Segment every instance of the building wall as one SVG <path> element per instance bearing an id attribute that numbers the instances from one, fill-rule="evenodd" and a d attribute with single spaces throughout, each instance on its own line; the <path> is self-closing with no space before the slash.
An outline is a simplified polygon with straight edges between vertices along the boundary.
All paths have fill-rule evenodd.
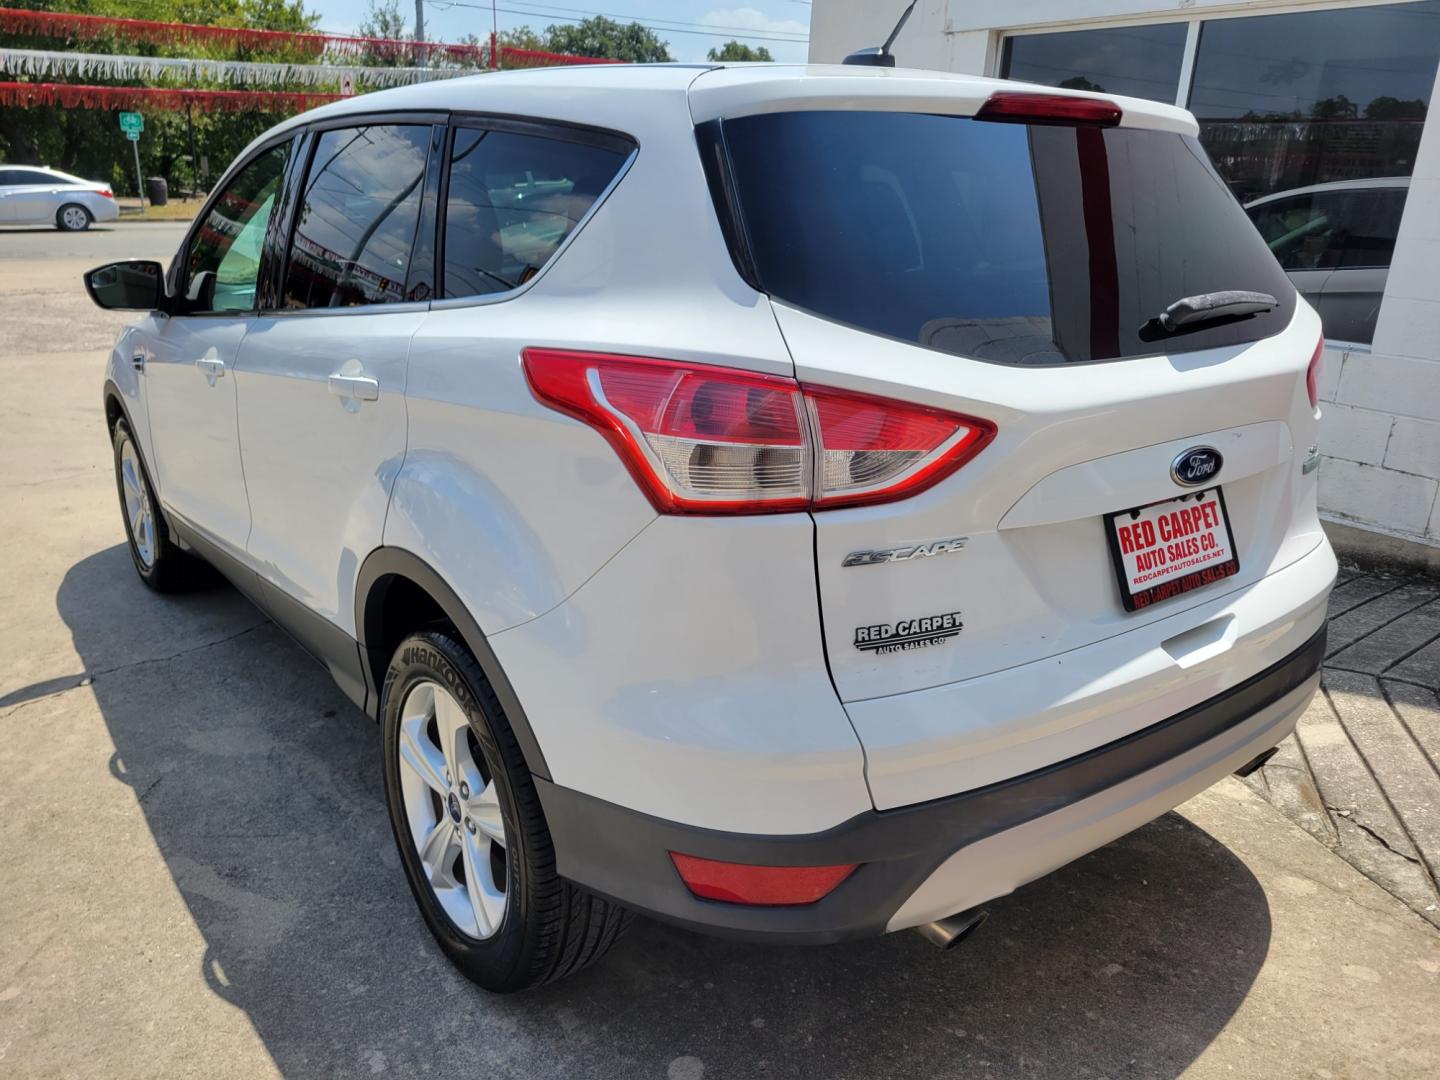
<path id="1" fill-rule="evenodd" d="M 1427 546 L 1440 546 L 1440 120 L 1432 120 L 1424 129 L 1372 346 L 1327 348 L 1321 394 L 1325 416 L 1322 429 L 1321 508 L 1325 516 Z M 1253 0 L 1239 3 L 1216 0 L 967 0 L 921 0 L 893 48 L 900 65 L 978 74 L 995 74 L 1003 32 L 1043 28 L 1056 30 L 1193 17 L 1275 13 L 1336 6 L 1335 1 Z M 882 42 L 904 5 L 863 0 L 813 0 L 809 59 L 818 63 L 838 62 L 850 51 Z M 1439 81 L 1432 101 L 1440 102 Z"/>

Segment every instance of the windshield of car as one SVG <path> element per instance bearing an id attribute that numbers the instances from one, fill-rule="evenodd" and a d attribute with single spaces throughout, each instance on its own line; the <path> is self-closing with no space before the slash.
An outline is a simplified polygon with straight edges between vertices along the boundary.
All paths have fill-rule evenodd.
<path id="1" fill-rule="evenodd" d="M 772 297 L 833 320 L 947 353 L 1012 364 L 1054 364 L 1186 351 L 1258 340 L 1283 330 L 1294 312 L 1295 290 L 1195 139 L 1168 132 L 1119 128 L 1009 124 L 930 114 L 800 110 L 727 120 L 723 125 L 743 230 L 760 284 Z M 1178 299 L 1233 289 L 1269 294 L 1279 301 L 1272 310 L 1216 318 L 1165 331 L 1156 318 Z"/>

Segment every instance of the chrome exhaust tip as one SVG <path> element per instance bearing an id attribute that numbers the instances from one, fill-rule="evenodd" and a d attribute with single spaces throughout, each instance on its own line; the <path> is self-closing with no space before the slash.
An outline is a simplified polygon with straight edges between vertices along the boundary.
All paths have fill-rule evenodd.
<path id="1" fill-rule="evenodd" d="M 914 930 L 922 937 L 942 950 L 948 951 L 961 943 L 985 922 L 988 917 L 988 911 L 981 909 L 968 910 L 936 921 L 915 926 Z"/>

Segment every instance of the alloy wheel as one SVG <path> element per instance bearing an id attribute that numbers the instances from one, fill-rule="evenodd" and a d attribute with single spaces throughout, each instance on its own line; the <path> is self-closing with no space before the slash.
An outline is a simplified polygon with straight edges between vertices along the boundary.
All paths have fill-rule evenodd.
<path id="1" fill-rule="evenodd" d="M 84 229 L 88 224 L 88 216 L 85 210 L 78 206 L 71 205 L 64 208 L 61 215 L 62 222 L 67 229 L 78 231 Z"/>
<path id="2" fill-rule="evenodd" d="M 148 570 L 154 563 L 156 547 L 156 536 L 153 506 L 133 441 L 127 437 L 123 443 L 121 452 L 120 473 L 125 509 L 136 554 L 144 568 Z"/>
<path id="3" fill-rule="evenodd" d="M 496 785 L 461 705 L 449 691 L 433 681 L 416 683 L 401 705 L 398 754 L 402 800 L 408 831 L 431 891 L 450 920 L 465 936 L 483 940 L 493 935 L 503 921 L 507 904 L 506 834 Z"/>

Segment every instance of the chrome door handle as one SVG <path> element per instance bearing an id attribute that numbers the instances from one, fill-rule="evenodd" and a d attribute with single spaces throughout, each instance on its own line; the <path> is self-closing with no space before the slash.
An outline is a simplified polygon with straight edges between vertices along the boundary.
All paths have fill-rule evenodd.
<path id="1" fill-rule="evenodd" d="M 196 368 L 206 375 L 211 382 L 225 375 L 225 364 L 222 358 L 200 358 L 195 361 Z"/>
<path id="2" fill-rule="evenodd" d="M 344 399 L 358 401 L 373 401 L 379 398 L 379 385 L 377 380 L 367 376 L 332 374 L 328 380 L 328 388 L 330 393 Z"/>

